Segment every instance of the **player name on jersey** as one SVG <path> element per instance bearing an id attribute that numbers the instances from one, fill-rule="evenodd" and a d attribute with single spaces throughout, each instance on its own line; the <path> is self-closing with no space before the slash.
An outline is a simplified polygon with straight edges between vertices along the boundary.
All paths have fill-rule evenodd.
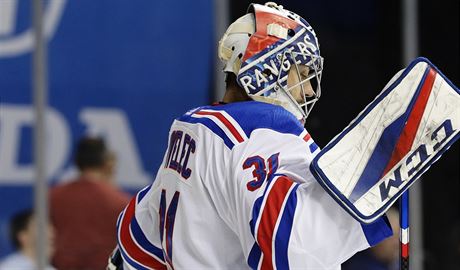
<path id="1" fill-rule="evenodd" d="M 192 170 L 188 166 L 188 162 L 191 154 L 195 153 L 196 145 L 195 140 L 188 134 L 180 130 L 176 130 L 171 133 L 167 157 L 165 164 L 165 168 L 168 168 L 173 170 L 180 174 L 184 179 L 188 179 L 190 177 Z"/>

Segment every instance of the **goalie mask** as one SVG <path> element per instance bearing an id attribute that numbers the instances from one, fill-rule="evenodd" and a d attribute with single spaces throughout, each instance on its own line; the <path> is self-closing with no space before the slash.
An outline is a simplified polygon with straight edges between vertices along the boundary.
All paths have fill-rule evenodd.
<path id="1" fill-rule="evenodd" d="M 318 41 L 312 27 L 300 16 L 274 3 L 270 2 L 263 5 L 255 4 L 249 5 L 248 14 L 241 17 L 231 24 L 219 43 L 219 57 L 225 63 L 224 72 L 230 72 L 236 75 L 238 85 L 243 88 L 253 100 L 281 105 L 296 116 L 300 120 L 305 120 L 316 102 L 319 98 L 321 93 L 320 84 L 323 60 L 320 55 Z M 296 77 L 294 85 L 288 84 L 288 75 Z"/>

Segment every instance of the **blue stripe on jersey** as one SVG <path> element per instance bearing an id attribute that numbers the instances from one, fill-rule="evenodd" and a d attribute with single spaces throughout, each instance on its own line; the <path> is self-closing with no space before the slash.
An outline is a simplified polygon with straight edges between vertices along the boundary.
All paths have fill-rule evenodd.
<path id="1" fill-rule="evenodd" d="M 256 269 L 258 268 L 259 260 L 260 262 L 261 252 L 260 247 L 258 246 L 256 242 L 255 242 L 249 254 L 247 263 L 251 269 Z"/>
<path id="2" fill-rule="evenodd" d="M 126 252 L 125 252 L 119 237 L 117 237 L 117 241 L 118 245 L 120 251 L 124 262 L 128 264 L 136 269 L 143 270 L 149 270 L 149 269 L 141 265 L 129 257 Z M 121 220 L 124 215 L 126 208 L 122 211 L 119 216 L 117 224 L 117 235 L 119 232 L 120 228 L 119 228 Z"/>
<path id="3" fill-rule="evenodd" d="M 388 218 L 384 215 L 371 224 L 361 224 L 362 229 L 366 238 L 366 239 L 370 246 L 373 246 L 377 244 L 386 238 L 387 238 L 393 235 L 393 233 Z"/>
<path id="4" fill-rule="evenodd" d="M 285 204 L 283 214 L 276 233 L 275 248 L 275 260 L 277 269 L 289 269 L 288 254 L 289 241 L 291 233 L 293 222 L 295 212 L 297 204 L 297 196 L 296 191 L 300 184 L 295 184 Z"/>
<path id="5" fill-rule="evenodd" d="M 122 254 L 123 261 L 131 266 L 136 269 L 143 270 L 149 270 L 149 268 L 147 268 L 141 265 L 132 259 L 124 252 L 123 248 L 121 248 L 120 247 L 121 256 Z M 120 242 L 119 245 L 121 247 Z"/>
<path id="6" fill-rule="evenodd" d="M 131 220 L 131 228 L 133 236 L 136 241 L 142 248 L 151 253 L 152 253 L 164 262 L 163 251 L 159 248 L 152 244 L 147 238 L 140 227 L 135 217 Z"/>
<path id="7" fill-rule="evenodd" d="M 276 177 L 282 176 L 282 174 L 272 174 L 267 180 L 267 182 L 264 190 L 263 195 L 256 199 L 253 206 L 252 214 L 252 218 L 249 223 L 251 233 L 255 238 L 255 226 L 258 218 L 260 214 L 262 203 L 267 193 L 268 187 L 269 187 L 272 180 Z M 253 269 L 257 269 L 260 259 L 261 255 L 261 251 L 259 245 L 255 241 L 248 257 L 248 261 L 247 262 L 249 266 Z M 293 188 L 296 190 L 297 188 L 298 187 Z"/>
<path id="8" fill-rule="evenodd" d="M 168 261 L 172 268 L 172 261 L 173 257 L 172 248 L 172 242 L 173 232 L 175 220 L 177 209 L 179 198 L 180 192 L 176 191 L 171 201 L 167 211 L 166 224 L 166 249 L 167 257 Z"/>
<path id="9" fill-rule="evenodd" d="M 163 243 L 164 235 L 165 214 L 166 212 L 166 190 L 164 189 L 163 188 L 160 199 L 159 212 L 159 230 L 161 242 Z"/>
<path id="10" fill-rule="evenodd" d="M 207 118 L 195 118 L 188 114 L 187 114 L 177 119 L 181 121 L 189 123 L 197 123 L 202 124 L 211 130 L 211 131 L 217 135 L 221 138 L 222 138 L 226 146 L 231 149 L 233 148 L 234 144 L 222 129 L 216 124 L 211 120 Z"/>
<path id="11" fill-rule="evenodd" d="M 264 190 L 264 194 L 255 200 L 253 207 L 252 214 L 252 218 L 250 221 L 250 230 L 252 235 L 255 236 L 255 224 L 260 213 L 260 209 L 262 204 L 263 199 L 265 195 L 265 191 Z"/>
<path id="12" fill-rule="evenodd" d="M 141 203 L 140 202 L 143 198 L 148 192 L 150 189 L 152 185 L 149 185 L 149 186 L 145 188 L 138 193 L 138 196 L 137 203 Z"/>
<path id="13" fill-rule="evenodd" d="M 219 111 L 224 111 L 237 121 L 245 133 L 248 138 L 253 130 L 264 128 L 273 130 L 282 133 L 292 134 L 298 136 L 302 133 L 304 129 L 300 121 L 296 119 L 294 115 L 282 107 L 277 105 L 254 101 L 247 101 L 243 102 L 237 102 L 214 106 L 207 106 L 202 108 Z"/>
<path id="14" fill-rule="evenodd" d="M 309 148 L 310 148 L 311 153 L 313 153 L 319 148 L 317 144 L 313 142 L 314 143 L 310 144 Z"/>
<path id="15" fill-rule="evenodd" d="M 122 210 L 118 216 L 116 224 L 117 229 L 118 228 L 120 224 L 122 215 L 124 214 L 124 209 L 123 212 Z"/>
<path id="16" fill-rule="evenodd" d="M 265 198 L 268 188 L 269 187 L 271 182 L 275 177 L 282 176 L 282 174 L 272 174 L 267 180 L 267 182 L 264 190 L 263 195 L 256 199 L 253 206 L 252 214 L 252 218 L 250 221 L 250 227 L 251 233 L 254 237 L 255 235 L 255 225 L 260 214 L 260 212 L 263 200 Z"/>
<path id="17" fill-rule="evenodd" d="M 217 135 L 222 138 L 227 146 L 232 149 L 234 145 L 224 131 L 211 120 L 207 118 L 196 118 L 191 116 L 193 113 L 203 109 L 207 109 L 217 111 L 224 111 L 232 117 L 238 123 L 245 133 L 248 138 L 254 130 L 263 128 L 273 130 L 285 134 L 292 134 L 298 136 L 304 131 L 302 124 L 296 119 L 294 115 L 280 106 L 254 101 L 246 101 L 244 102 L 238 102 L 213 106 L 206 106 L 197 108 L 178 118 L 177 120 L 190 123 L 200 123 L 204 125 Z"/>

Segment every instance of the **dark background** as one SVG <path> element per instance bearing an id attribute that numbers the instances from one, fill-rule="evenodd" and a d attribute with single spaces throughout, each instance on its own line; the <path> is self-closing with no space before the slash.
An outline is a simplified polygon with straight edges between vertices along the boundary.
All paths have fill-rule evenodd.
<path id="1" fill-rule="evenodd" d="M 371 1 L 367 0 L 351 1 L 323 0 L 319 1 L 275 1 L 304 17 L 314 28 L 319 39 L 321 54 L 325 58 L 322 82 L 322 96 L 307 122 L 307 128 L 319 146 L 324 146 L 338 133 L 376 96 L 395 73 L 406 66 L 402 61 L 402 1 Z M 460 160 L 460 147 L 458 141 L 423 177 L 422 183 L 423 197 L 423 208 L 424 263 L 425 269 L 449 269 L 452 264 L 459 266 L 460 249 L 458 235 L 460 215 L 460 178 L 459 174 Z M 436 1 L 420 0 L 418 8 L 419 26 L 419 56 L 425 56 L 444 73 L 456 86 L 460 86 L 459 65 L 459 1 Z M 230 21 L 233 21 L 245 13 L 250 2 L 265 3 L 261 1 L 240 1 L 232 0 L 230 4 Z M 453 229 L 457 228 L 456 236 Z"/>

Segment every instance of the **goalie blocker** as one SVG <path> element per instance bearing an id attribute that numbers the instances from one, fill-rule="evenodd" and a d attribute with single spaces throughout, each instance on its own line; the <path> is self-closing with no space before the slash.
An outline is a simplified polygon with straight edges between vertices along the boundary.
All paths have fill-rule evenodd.
<path id="1" fill-rule="evenodd" d="M 362 223 L 371 223 L 383 214 L 459 137 L 460 119 L 460 92 L 427 58 L 417 58 L 406 68 L 394 76 L 379 95 L 340 133 L 316 156 L 311 165 L 311 170 L 317 180 L 345 210 Z"/>

